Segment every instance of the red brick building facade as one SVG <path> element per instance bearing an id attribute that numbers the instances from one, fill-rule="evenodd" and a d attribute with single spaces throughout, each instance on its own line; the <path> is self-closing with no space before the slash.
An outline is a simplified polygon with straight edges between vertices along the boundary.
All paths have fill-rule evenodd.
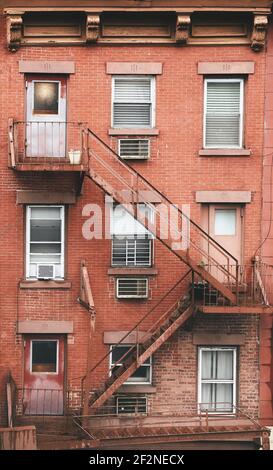
<path id="1" fill-rule="evenodd" d="M 1 15 L 1 247 L 1 425 L 13 416 L 17 422 L 35 424 L 38 416 L 58 417 L 76 412 L 92 416 L 97 413 L 115 414 L 116 426 L 131 413 L 154 420 L 163 414 L 169 427 L 175 413 L 193 426 L 203 412 L 215 427 L 221 414 L 221 426 L 244 425 L 248 430 L 236 440 L 251 446 L 261 431 L 247 420 L 249 416 L 266 425 L 272 424 L 271 306 L 266 304 L 259 261 L 254 263 L 267 229 L 261 221 L 262 206 L 266 212 L 264 192 L 271 181 L 266 167 L 272 145 L 266 141 L 270 129 L 271 32 L 266 50 L 266 33 L 271 1 L 190 1 L 83 1 L 74 6 L 62 1 L 51 13 L 48 2 L 18 1 L 8 3 Z M 190 249 L 170 249 L 169 239 L 161 241 L 156 227 L 155 236 L 137 239 L 126 229 L 127 242 L 117 240 L 120 220 L 112 225 L 111 237 L 86 238 L 87 220 L 92 214 L 90 203 L 101 209 L 104 222 L 106 193 L 119 203 L 125 202 L 120 189 L 127 190 L 127 202 L 142 202 L 154 207 L 157 216 L 160 204 L 190 205 Z M 127 358 L 124 376 L 120 365 L 109 380 L 109 364 L 120 364 Z M 136 356 L 122 359 L 123 353 L 132 346 Z M 6 385 L 11 382 L 12 401 L 6 400 Z M 94 430 L 98 424 L 90 418 L 84 427 Z M 272 256 L 269 246 L 264 256 Z M 264 131 L 264 112 L 268 117 Z M 139 189 L 147 191 L 140 197 Z M 15 403 L 13 411 L 7 406 Z"/>

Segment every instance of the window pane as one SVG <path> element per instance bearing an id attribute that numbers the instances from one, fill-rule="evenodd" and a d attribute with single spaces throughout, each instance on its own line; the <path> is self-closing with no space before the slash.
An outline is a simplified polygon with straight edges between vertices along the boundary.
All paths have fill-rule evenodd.
<path id="1" fill-rule="evenodd" d="M 149 382 L 150 380 L 150 367 L 142 366 L 140 366 L 131 377 L 129 377 L 128 381 L 133 382 Z"/>
<path id="2" fill-rule="evenodd" d="M 123 346 L 125 347 L 117 347 L 112 349 L 112 364 L 114 364 L 120 360 L 125 353 L 129 351 L 130 347 L 128 346 L 129 347 Z M 126 359 L 125 357 L 124 359 Z"/>
<path id="3" fill-rule="evenodd" d="M 39 372 L 43 373 L 48 372 L 57 372 L 57 341 L 32 341 L 32 372 Z"/>
<path id="4" fill-rule="evenodd" d="M 202 350 L 202 380 L 209 380 L 213 379 L 220 380 L 233 380 L 233 351 L 225 350 L 218 350 L 210 351 Z"/>
<path id="5" fill-rule="evenodd" d="M 31 214 L 30 218 L 35 219 L 59 219 L 61 216 L 61 208 L 59 207 L 53 207 L 47 206 L 49 207 L 32 207 L 30 208 L 31 212 Z"/>
<path id="6" fill-rule="evenodd" d="M 217 354 L 217 365 L 216 378 L 219 379 L 228 380 L 232 380 L 233 378 L 233 351 L 218 351 Z"/>
<path id="7" fill-rule="evenodd" d="M 227 235 L 231 236 L 236 234 L 236 209 L 216 209 L 215 212 L 214 234 L 217 235 Z"/>
<path id="8" fill-rule="evenodd" d="M 233 384 L 217 384 L 215 385 L 216 389 L 216 411 L 232 411 L 233 397 Z"/>
<path id="9" fill-rule="evenodd" d="M 113 123 L 115 127 L 125 127 L 123 128 L 130 127 L 150 127 L 151 123 L 151 104 L 128 104 L 114 103 L 114 121 Z"/>
<path id="10" fill-rule="evenodd" d="M 207 82 L 206 122 L 206 146 L 213 147 L 239 147 L 241 134 L 240 129 L 240 124 L 241 112 L 240 108 L 241 94 L 241 82 L 218 82 Z"/>
<path id="11" fill-rule="evenodd" d="M 206 410 L 211 411 L 232 411 L 233 397 L 233 384 L 209 384 L 205 383 L 207 384 L 202 384 L 201 397 L 201 410 L 204 411 Z"/>
<path id="12" fill-rule="evenodd" d="M 58 93 L 59 95 L 59 83 L 49 82 L 34 82 L 34 107 L 33 112 L 37 114 L 58 114 L 59 100 Z"/>
<path id="13" fill-rule="evenodd" d="M 118 101 L 128 102 L 135 101 L 141 102 L 150 101 L 151 97 L 151 83 L 150 79 L 115 79 L 115 100 Z"/>
<path id="14" fill-rule="evenodd" d="M 51 254 L 51 253 L 56 254 L 61 254 L 61 243 L 54 243 L 50 244 L 44 243 L 39 243 L 33 244 L 33 242 L 30 246 L 30 254 L 40 253 Z"/>
<path id="15" fill-rule="evenodd" d="M 32 242 L 37 241 L 52 241 L 61 242 L 61 220 L 41 220 L 35 219 L 37 220 L 31 220 L 30 234 L 30 238 Z"/>

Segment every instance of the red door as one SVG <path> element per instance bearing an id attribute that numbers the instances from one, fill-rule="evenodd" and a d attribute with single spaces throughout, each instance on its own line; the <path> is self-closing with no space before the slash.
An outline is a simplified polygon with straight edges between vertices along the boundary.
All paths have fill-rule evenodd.
<path id="1" fill-rule="evenodd" d="M 62 415 L 64 410 L 64 348 L 65 344 L 63 336 L 49 335 L 37 335 L 27 337 L 25 341 L 25 358 L 24 381 L 24 394 L 23 399 L 24 413 L 34 415 Z"/>

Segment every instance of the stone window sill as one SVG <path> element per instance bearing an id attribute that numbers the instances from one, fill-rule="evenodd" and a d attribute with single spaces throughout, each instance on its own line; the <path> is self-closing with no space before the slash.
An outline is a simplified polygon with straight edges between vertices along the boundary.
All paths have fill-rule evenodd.
<path id="1" fill-rule="evenodd" d="M 113 267 L 108 269 L 108 275 L 126 275 L 130 276 L 141 275 L 156 275 L 158 274 L 158 270 L 153 268 L 138 268 L 118 267 Z"/>
<path id="2" fill-rule="evenodd" d="M 250 156 L 251 154 L 251 150 L 249 149 L 227 149 L 223 148 L 225 149 L 201 149 L 199 152 L 199 156 L 209 156 L 207 157 L 214 156 Z"/>
<path id="3" fill-rule="evenodd" d="M 111 128 L 107 131 L 109 135 L 117 136 L 121 136 L 125 135 L 126 136 L 134 135 L 139 136 L 147 136 L 152 135 L 150 136 L 155 136 L 159 135 L 159 130 L 155 128 L 128 128 Z"/>
<path id="4" fill-rule="evenodd" d="M 20 282 L 20 289 L 70 289 L 71 287 L 71 281 L 51 281 L 53 280 L 45 281 L 39 281 L 25 280 Z"/>

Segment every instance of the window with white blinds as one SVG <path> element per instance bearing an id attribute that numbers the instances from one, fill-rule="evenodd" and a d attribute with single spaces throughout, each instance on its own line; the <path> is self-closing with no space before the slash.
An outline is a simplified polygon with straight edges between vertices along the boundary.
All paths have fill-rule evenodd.
<path id="1" fill-rule="evenodd" d="M 243 105 L 244 83 L 243 79 L 207 79 L 205 82 L 205 98 L 204 127 L 204 148 L 241 148 L 243 144 Z"/>
<path id="2" fill-rule="evenodd" d="M 154 77 L 141 76 L 136 77 L 132 76 L 123 76 L 121 77 L 113 77 L 113 101 L 112 122 L 112 126 L 116 128 L 147 128 L 154 127 L 154 116 L 155 86 L 155 81 Z"/>

